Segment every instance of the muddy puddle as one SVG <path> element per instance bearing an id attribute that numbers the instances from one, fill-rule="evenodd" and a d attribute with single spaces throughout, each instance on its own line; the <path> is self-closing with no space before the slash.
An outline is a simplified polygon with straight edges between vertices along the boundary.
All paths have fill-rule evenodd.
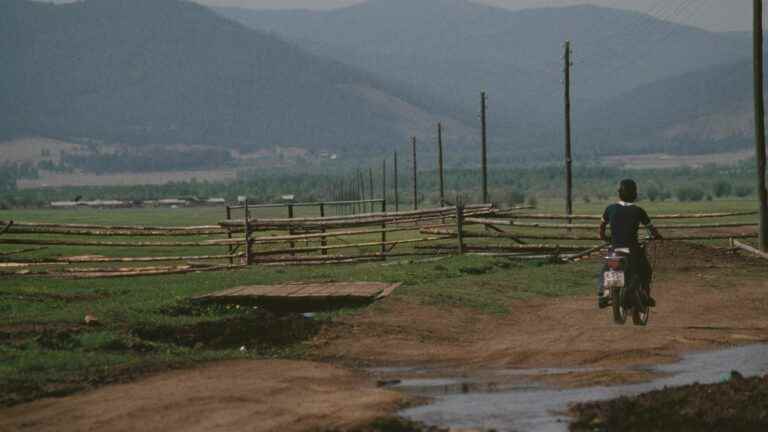
<path id="1" fill-rule="evenodd" d="M 464 428 L 494 429 L 500 431 L 567 431 L 570 420 L 566 413 L 572 403 L 611 399 L 623 396 L 630 396 L 670 386 L 678 386 L 696 383 L 707 384 L 729 380 L 731 371 L 735 370 L 746 376 L 768 374 L 768 345 L 753 345 L 716 351 L 690 354 L 677 363 L 672 364 L 629 369 L 660 377 L 652 381 L 636 384 L 568 389 L 559 389 L 550 384 L 544 384 L 542 377 L 571 373 L 598 372 L 602 369 L 541 369 L 489 371 L 458 376 L 447 375 L 442 371 L 419 369 L 375 369 L 370 372 L 388 378 L 382 381 L 389 387 L 411 395 L 431 398 L 432 402 L 428 405 L 407 409 L 399 413 L 405 418 L 434 426 Z M 396 378 L 398 373 L 403 374 L 401 379 Z"/>

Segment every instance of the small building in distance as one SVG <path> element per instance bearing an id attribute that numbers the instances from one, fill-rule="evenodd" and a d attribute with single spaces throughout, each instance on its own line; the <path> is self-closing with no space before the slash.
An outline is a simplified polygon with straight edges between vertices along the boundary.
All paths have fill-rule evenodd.
<path id="1" fill-rule="evenodd" d="M 188 201 L 180 199 L 161 199 L 157 201 L 157 205 L 160 206 L 186 206 L 190 203 Z"/>

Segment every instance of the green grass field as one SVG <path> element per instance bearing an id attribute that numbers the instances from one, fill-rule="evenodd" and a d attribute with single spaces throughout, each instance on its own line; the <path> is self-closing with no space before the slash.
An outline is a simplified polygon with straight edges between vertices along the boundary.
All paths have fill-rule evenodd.
<path id="1" fill-rule="evenodd" d="M 538 296 L 567 296 L 588 294 L 594 289 L 594 263 L 559 265 L 542 262 L 516 262 L 501 258 L 462 256 L 431 262 L 371 263 L 352 265 L 281 267 L 254 266 L 238 271 L 117 279 L 76 280 L 25 276 L 0 278 L 0 404 L 13 404 L 47 395 L 64 394 L 134 377 L 148 372 L 186 366 L 212 360 L 273 357 L 299 358 L 305 355 L 307 347 L 303 341 L 314 331 L 298 318 L 290 318 L 289 334 L 277 343 L 235 337 L 225 343 L 215 343 L 202 339 L 193 345 L 181 336 L 203 326 L 225 326 L 234 323 L 280 323 L 285 319 L 261 310 L 216 306 L 195 306 L 188 301 L 193 296 L 239 285 L 305 281 L 376 281 L 405 283 L 394 295 L 402 300 L 443 307 L 467 307 L 479 314 L 505 314 L 510 301 Z M 222 219 L 223 210 L 211 208 L 176 209 L 76 210 L 32 210 L 0 211 L 0 220 L 76 223 L 154 225 L 211 225 Z M 644 203 L 650 214 L 754 210 L 753 201 L 713 201 L 696 203 Z M 30 256 L 97 254 L 128 256 L 139 253 L 146 255 L 169 253 L 165 250 L 110 249 L 106 250 L 82 247 L 53 247 Z M 600 213 L 605 203 L 576 203 L 576 213 Z M 544 201 L 537 211 L 558 212 L 563 202 Z M 100 321 L 98 326 L 85 326 L 85 315 L 93 315 Z M 314 322 L 333 321 L 334 313 L 323 313 Z M 399 233 L 389 238 L 404 238 L 414 233 Z M 174 253 L 198 253 L 194 250 L 173 250 Z M 19 248 L 5 245 L 0 252 Z M 273 212 L 263 217 L 280 215 Z"/>

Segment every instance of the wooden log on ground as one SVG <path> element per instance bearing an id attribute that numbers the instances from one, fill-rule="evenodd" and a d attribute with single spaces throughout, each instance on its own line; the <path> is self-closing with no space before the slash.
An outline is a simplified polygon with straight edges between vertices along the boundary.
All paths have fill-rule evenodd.
<path id="1" fill-rule="evenodd" d="M 764 259 L 768 259 L 768 253 L 763 252 L 756 248 L 736 240 L 733 240 L 732 242 L 735 248 L 742 250 Z"/>
<path id="2" fill-rule="evenodd" d="M 136 263 L 159 262 L 186 261 L 201 261 L 225 259 L 234 259 L 243 257 L 245 253 L 232 253 L 234 254 L 216 255 L 190 256 L 167 256 L 145 257 L 117 257 L 85 256 L 60 257 L 45 259 L 15 260 L 16 263 L 37 264 L 67 264 L 90 263 Z"/>
<path id="3" fill-rule="evenodd" d="M 227 233 L 217 225 L 193 226 L 143 226 L 121 225 L 75 224 L 50 223 L 34 222 L 27 222 L 15 221 L 13 225 L 17 227 L 32 228 L 51 228 L 74 229 L 116 230 L 151 231 L 218 231 L 223 234 Z M 6 224 L 8 221 L 0 221 L 0 224 Z"/>
<path id="4" fill-rule="evenodd" d="M 518 260 L 533 260 L 537 261 L 544 260 L 554 260 L 558 262 L 565 262 L 572 256 L 568 255 L 533 255 L 510 253 L 483 253 L 473 252 L 468 255 L 488 257 L 501 257 Z"/>
<path id="5" fill-rule="evenodd" d="M 468 251 L 495 251 L 518 252 L 555 252 L 564 251 L 568 252 L 573 251 L 583 251 L 586 247 L 582 245 L 551 245 L 543 244 L 537 245 L 533 244 L 504 246 L 482 245 L 469 245 L 465 244 L 464 249 Z M 432 245 L 430 246 L 417 246 L 414 248 L 421 250 L 427 249 L 440 250 L 456 250 L 459 248 L 455 245 Z"/>
<path id="6" fill-rule="evenodd" d="M 29 248 L 0 253 L 0 257 L 19 255 L 27 253 L 39 251 L 48 249 L 46 248 L 48 247 L 40 247 L 36 248 Z"/>
<path id="7" fill-rule="evenodd" d="M 0 235 L 2 235 L 9 231 L 9 230 L 14 224 L 14 222 L 12 221 L 7 221 L 9 222 L 5 223 L 4 227 L 0 228 Z"/>
<path id="8" fill-rule="evenodd" d="M 598 230 L 599 224 L 558 224 L 530 222 L 521 222 L 509 219 L 468 218 L 466 218 L 467 223 L 487 225 L 503 225 L 527 228 L 552 229 L 581 229 Z M 658 229 L 681 230 L 701 229 L 722 228 L 733 228 L 756 227 L 756 223 L 721 223 L 717 224 L 677 224 L 655 225 Z"/>
<path id="9" fill-rule="evenodd" d="M 711 213 L 689 214 L 678 214 L 652 215 L 652 219 L 656 220 L 671 219 L 695 219 L 718 218 L 745 216 L 757 215 L 757 211 L 747 211 L 745 212 L 733 212 Z M 576 214 L 571 215 L 557 214 L 539 213 L 537 214 L 515 214 L 514 217 L 518 219 L 530 219 L 553 220 L 602 220 L 602 215 Z M 503 210 L 498 213 L 503 213 Z"/>
<path id="10" fill-rule="evenodd" d="M 235 242 L 242 242 L 245 240 L 239 239 L 231 239 L 211 240 L 195 242 L 141 242 L 119 241 L 101 241 L 79 240 L 37 239 L 5 238 L 0 238 L 0 244 L 19 245 L 61 246 L 83 246 L 106 247 L 127 247 L 131 248 L 168 247 L 200 247 L 219 246 L 232 244 L 236 244 Z"/>
<path id="11" fill-rule="evenodd" d="M 491 238 L 495 239 L 504 238 L 530 240 L 579 241 L 598 241 L 600 240 L 596 234 L 592 236 L 562 235 L 556 234 L 520 233 L 490 233 L 470 232 L 464 231 L 464 238 Z M 716 240 L 726 240 L 731 238 L 744 239 L 757 238 L 757 233 L 740 233 L 738 234 L 721 234 L 699 235 L 673 236 L 668 235 L 664 237 L 665 240 L 674 241 L 693 241 Z M 439 235 L 447 237 L 456 237 L 455 231 L 436 228 L 427 228 L 420 231 L 424 235 Z"/>
<path id="12" fill-rule="evenodd" d="M 43 227 L 39 228 L 35 227 L 25 227 L 15 226 L 10 232 L 14 234 L 62 235 L 65 236 L 76 236 L 127 237 L 171 237 L 194 236 L 225 235 L 229 232 L 223 229 L 209 230 L 181 230 L 177 231 L 169 230 L 115 230 L 95 229 L 53 228 Z"/>
<path id="13" fill-rule="evenodd" d="M 43 276 L 68 279 L 90 279 L 113 278 L 141 277 L 146 276 L 156 276 L 188 273 L 197 272 L 205 272 L 229 270 L 237 270 L 245 267 L 238 265 L 219 265 L 221 266 L 199 267 L 186 266 L 181 268 L 166 270 L 157 270 L 126 272 L 104 272 L 82 273 L 48 272 L 43 273 L 37 272 L 24 271 L 9 273 L 0 273 L 0 275 L 7 276 L 27 276 L 38 277 Z"/>

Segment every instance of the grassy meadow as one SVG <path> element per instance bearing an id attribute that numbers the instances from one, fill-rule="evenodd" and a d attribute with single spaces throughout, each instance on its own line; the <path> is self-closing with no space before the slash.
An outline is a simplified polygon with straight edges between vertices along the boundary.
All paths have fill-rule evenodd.
<path id="1" fill-rule="evenodd" d="M 28 276 L 0 276 L 0 404 L 9 405 L 49 395 L 61 395 L 170 368 L 185 367 L 207 361 L 240 358 L 301 358 L 311 353 L 307 341 L 321 325 L 332 325 L 336 313 L 321 313 L 311 320 L 298 316 L 286 316 L 259 309 L 200 305 L 189 301 L 193 296 L 242 285 L 305 281 L 376 281 L 405 283 L 393 296 L 405 301 L 437 306 L 470 308 L 480 314 L 507 314 L 510 301 L 539 296 L 567 296 L 591 294 L 594 286 L 595 263 L 560 265 L 543 262 L 519 262 L 497 257 L 460 256 L 431 261 L 390 259 L 386 264 L 379 262 L 349 265 L 272 267 L 254 266 L 237 271 L 113 279 L 82 280 Z M 0 220 L 123 225 L 208 225 L 223 220 L 223 208 L 162 208 L 108 210 L 83 209 L 71 210 L 0 210 Z M 57 246 L 23 256 L 27 258 L 88 254 L 115 256 L 200 254 L 200 249 L 156 249 L 72 247 Z M 664 202 L 642 203 L 651 214 L 742 211 L 756 208 L 752 200 L 716 200 L 693 203 Z M 607 203 L 577 202 L 575 213 L 600 213 Z M 543 200 L 536 211 L 562 213 L 563 201 Z M 284 208 L 255 211 L 255 217 L 283 217 Z M 389 239 L 414 237 L 414 233 L 391 233 Z M 0 253 L 21 248 L 15 245 L 0 245 Z M 297 216 L 312 215 L 317 209 L 299 209 Z M 86 314 L 97 318 L 97 325 L 84 324 Z M 224 246 L 210 248 L 212 253 L 224 253 Z M 275 339 L 253 335 L 275 332 Z M 242 330 L 242 334 L 221 330 L 227 327 Z M 750 221 L 754 217 L 739 217 L 732 221 Z M 359 239 L 376 241 L 377 234 Z M 484 243 L 505 244 L 504 240 Z M 217 333 L 227 333 L 223 340 Z"/>

